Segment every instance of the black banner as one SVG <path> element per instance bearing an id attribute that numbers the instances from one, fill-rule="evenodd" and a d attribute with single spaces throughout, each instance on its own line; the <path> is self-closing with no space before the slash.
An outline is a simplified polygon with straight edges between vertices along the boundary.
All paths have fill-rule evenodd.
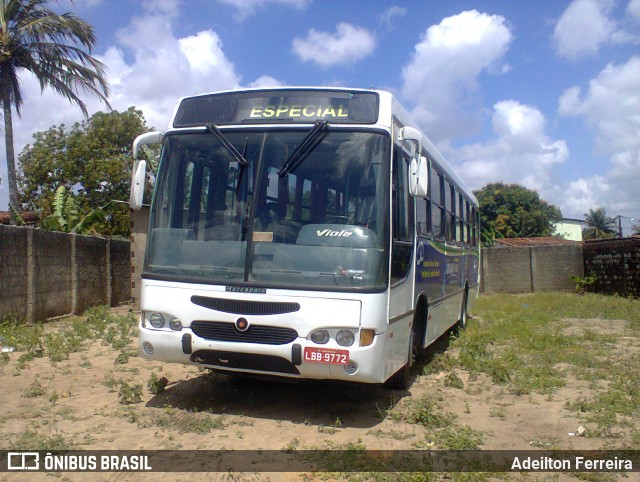
<path id="1" fill-rule="evenodd" d="M 207 450 L 200 451 L 186 450 L 96 451 L 23 451 L 0 451 L 0 472 L 280 472 L 584 472 L 640 472 L 640 451 L 625 450 L 573 451 L 485 451 L 389 450 Z"/>

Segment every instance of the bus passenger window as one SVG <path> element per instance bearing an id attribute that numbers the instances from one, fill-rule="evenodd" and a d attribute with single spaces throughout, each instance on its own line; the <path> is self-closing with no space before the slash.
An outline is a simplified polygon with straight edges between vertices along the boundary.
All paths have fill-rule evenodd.
<path id="1" fill-rule="evenodd" d="M 430 187 L 431 197 L 431 223 L 432 233 L 435 238 L 444 238 L 445 234 L 443 200 L 444 181 L 441 174 L 432 168 L 430 174 L 431 183 Z"/>
<path id="2" fill-rule="evenodd" d="M 411 259 L 413 248 L 413 197 L 409 194 L 408 183 L 408 171 L 407 167 L 408 159 L 403 156 L 402 149 L 396 147 L 394 151 L 393 166 L 393 174 L 392 213 L 393 218 L 392 231 L 393 238 L 391 268 L 391 284 L 395 283 L 405 279 L 411 267 Z"/>

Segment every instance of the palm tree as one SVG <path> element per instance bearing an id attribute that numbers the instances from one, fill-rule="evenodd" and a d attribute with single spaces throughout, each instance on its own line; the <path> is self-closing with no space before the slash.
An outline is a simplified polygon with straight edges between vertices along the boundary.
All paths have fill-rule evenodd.
<path id="1" fill-rule="evenodd" d="M 583 238 L 586 239 L 611 238 L 617 233 L 615 219 L 607 216 L 604 208 L 599 208 L 595 210 L 589 208 L 589 213 L 584 215 L 585 222 L 587 226 L 583 231 Z"/>
<path id="2" fill-rule="evenodd" d="M 12 119 L 12 106 L 19 116 L 23 102 L 19 74 L 26 71 L 31 72 L 38 80 L 42 89 L 48 87 L 79 106 L 86 117 L 88 113 L 86 106 L 79 96 L 80 92 L 96 95 L 107 104 L 108 88 L 104 75 L 104 65 L 89 55 L 95 43 L 95 37 L 91 26 L 71 13 L 58 14 L 45 7 L 47 0 L 0 0 L 0 101 L 3 109 L 9 192 L 9 201 L 12 223 L 15 223 L 15 214 L 18 210 L 18 199 Z"/>

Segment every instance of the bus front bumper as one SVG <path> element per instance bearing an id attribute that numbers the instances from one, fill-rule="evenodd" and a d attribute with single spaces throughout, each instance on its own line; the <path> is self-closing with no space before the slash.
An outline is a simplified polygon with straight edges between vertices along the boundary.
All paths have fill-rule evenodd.
<path id="1" fill-rule="evenodd" d="M 199 337 L 188 328 L 177 331 L 168 331 L 149 328 L 139 324 L 140 351 L 143 357 L 168 362 L 208 367 L 221 371 L 279 376 L 289 378 L 332 379 L 371 383 L 380 383 L 384 381 L 381 377 L 382 369 L 380 361 L 384 359 L 383 346 L 379 339 L 386 334 L 375 335 L 371 345 L 364 347 L 358 346 L 358 339 L 351 347 L 342 347 L 333 342 L 320 346 L 305 338 L 299 337 L 290 343 L 281 345 L 211 341 Z M 317 353 L 329 353 L 325 357 L 305 355 L 305 347 Z"/>

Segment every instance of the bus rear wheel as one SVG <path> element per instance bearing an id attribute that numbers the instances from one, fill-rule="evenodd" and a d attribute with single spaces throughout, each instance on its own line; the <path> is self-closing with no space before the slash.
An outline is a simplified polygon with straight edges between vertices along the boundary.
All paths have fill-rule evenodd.
<path id="1" fill-rule="evenodd" d="M 467 324 L 468 314 L 467 310 L 468 298 L 468 290 L 465 290 L 461 307 L 460 312 L 460 317 L 457 323 L 456 329 L 461 330 L 466 328 Z"/>

